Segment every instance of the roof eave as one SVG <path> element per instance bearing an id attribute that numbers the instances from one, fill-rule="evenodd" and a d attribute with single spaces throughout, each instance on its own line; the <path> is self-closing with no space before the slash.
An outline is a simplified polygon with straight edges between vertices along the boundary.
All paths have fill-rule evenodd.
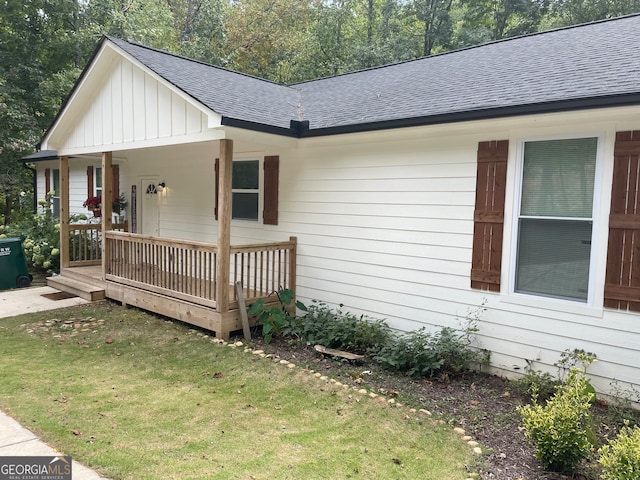
<path id="1" fill-rule="evenodd" d="M 313 128 L 299 132 L 299 138 L 306 138 L 392 129 L 445 124 L 472 121 L 498 119 L 508 117 L 565 112 L 581 110 L 640 105 L 640 93 L 582 98 L 522 105 L 465 111 L 426 116 L 406 118 L 321 128 Z M 288 134 L 296 134 L 290 130 Z"/>
<path id="2" fill-rule="evenodd" d="M 239 119 L 223 116 L 221 120 L 221 125 L 259 132 L 296 138 L 300 138 L 300 130 L 296 128 L 287 128 Z"/>

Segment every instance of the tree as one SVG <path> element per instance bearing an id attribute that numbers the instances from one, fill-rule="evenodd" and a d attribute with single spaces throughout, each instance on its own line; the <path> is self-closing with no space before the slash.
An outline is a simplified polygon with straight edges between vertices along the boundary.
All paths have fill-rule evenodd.
<path id="1" fill-rule="evenodd" d="M 310 0 L 238 0 L 230 5 L 226 13 L 226 43 L 225 47 L 226 65 L 233 69 L 275 81 L 286 83 L 296 79 L 294 73 L 297 69 L 297 65 L 303 57 L 303 50 L 306 31 L 310 22 L 312 10 Z"/>
<path id="2" fill-rule="evenodd" d="M 31 187 L 29 172 L 21 166 L 20 158 L 32 152 L 38 140 L 59 108 L 64 97 L 70 89 L 78 73 L 74 61 L 79 60 L 75 24 L 79 10 L 78 4 L 62 0 L 30 0 L 26 1 L 6 0 L 0 6 L 0 189 L 4 224 L 9 224 L 18 193 Z"/>
<path id="3" fill-rule="evenodd" d="M 615 17 L 633 13 L 640 12 L 640 0 L 551 0 L 548 17 L 545 19 L 547 28 L 560 27 L 585 23 L 603 19 Z"/>
<path id="4" fill-rule="evenodd" d="M 457 46 L 467 46 L 539 31 L 542 20 L 547 11 L 548 0 L 461 0 L 460 10 L 461 20 L 455 42 Z"/>
<path id="5" fill-rule="evenodd" d="M 451 12 L 453 4 L 453 0 L 414 0 L 410 5 L 415 21 L 414 29 L 421 42 L 421 47 L 420 56 L 428 56 L 438 50 L 447 49 L 451 40 L 452 32 Z"/>

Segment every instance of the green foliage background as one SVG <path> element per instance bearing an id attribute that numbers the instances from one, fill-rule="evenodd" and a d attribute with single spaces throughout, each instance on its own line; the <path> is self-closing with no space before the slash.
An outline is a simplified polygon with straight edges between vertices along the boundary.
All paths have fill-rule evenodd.
<path id="1" fill-rule="evenodd" d="M 110 35 L 282 83 L 292 83 L 419 57 L 522 34 L 627 14 L 640 11 L 640 0 L 60 0 L 4 0 L 0 5 L 0 225 L 7 225 L 19 214 L 21 193 L 32 194 L 32 173 L 19 162 L 20 158 L 32 152 L 71 89 L 102 35 Z"/>

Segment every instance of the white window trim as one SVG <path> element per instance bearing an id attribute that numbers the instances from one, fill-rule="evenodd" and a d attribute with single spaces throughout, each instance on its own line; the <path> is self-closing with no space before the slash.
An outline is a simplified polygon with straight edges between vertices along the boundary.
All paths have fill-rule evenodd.
<path id="1" fill-rule="evenodd" d="M 257 220 L 233 218 L 233 211 L 231 211 L 231 222 L 240 224 L 263 225 L 263 215 L 262 217 L 263 207 L 264 181 L 264 155 L 254 154 L 241 154 L 233 157 L 232 162 L 251 161 L 258 161 L 258 203 Z M 232 194 L 245 192 L 250 193 L 254 193 L 254 190 L 236 189 L 232 189 Z"/>
<path id="2" fill-rule="evenodd" d="M 599 240 L 599 233 L 602 223 L 600 204 L 602 200 L 604 154 L 606 134 L 599 130 L 598 132 L 590 132 L 524 137 L 517 139 L 515 180 L 513 195 L 513 208 L 511 217 L 509 262 L 508 277 L 508 298 L 502 298 L 507 303 L 518 303 L 534 305 L 544 302 L 555 304 L 556 308 L 566 306 L 572 311 L 578 306 L 592 311 L 592 315 L 598 315 L 598 310 L 593 312 L 597 283 L 596 274 L 598 270 L 598 257 L 597 253 L 601 247 Z M 588 293 L 586 302 L 519 292 L 515 292 L 515 286 L 518 244 L 518 230 L 521 208 L 524 159 L 524 143 L 538 141 L 589 138 L 597 138 L 597 143 L 592 214 L 592 228 L 589 272 Z"/>

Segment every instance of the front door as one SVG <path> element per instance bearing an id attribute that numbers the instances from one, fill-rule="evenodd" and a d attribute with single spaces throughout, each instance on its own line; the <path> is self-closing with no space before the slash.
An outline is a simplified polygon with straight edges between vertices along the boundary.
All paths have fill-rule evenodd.
<path id="1" fill-rule="evenodd" d="M 140 234 L 154 236 L 159 236 L 159 189 L 158 185 L 159 177 L 142 177 L 140 183 L 138 198 L 139 205 L 138 210 L 139 219 L 138 221 Z"/>

